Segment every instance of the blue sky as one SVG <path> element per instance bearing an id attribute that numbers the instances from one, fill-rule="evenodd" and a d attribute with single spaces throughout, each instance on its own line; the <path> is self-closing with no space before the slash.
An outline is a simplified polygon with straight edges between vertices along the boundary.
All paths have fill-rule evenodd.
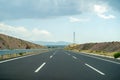
<path id="1" fill-rule="evenodd" d="M 119 41 L 120 39 L 120 26 L 119 28 L 120 20 L 120 13 L 119 15 L 120 9 L 119 0 L 0 0 L 0 33 L 6 34 L 12 36 L 26 40 L 31 41 L 63 41 L 72 42 L 73 40 L 73 32 L 76 32 L 76 42 L 79 43 L 99 42 Z"/>

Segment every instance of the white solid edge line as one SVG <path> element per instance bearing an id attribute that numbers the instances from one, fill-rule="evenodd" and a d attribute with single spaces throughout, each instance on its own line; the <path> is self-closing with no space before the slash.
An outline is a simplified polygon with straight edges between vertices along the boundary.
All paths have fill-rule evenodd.
<path id="1" fill-rule="evenodd" d="M 104 75 L 106 74 L 93 67 L 88 64 L 85 63 L 85 65 L 97 72 L 102 75 Z"/>
<path id="2" fill-rule="evenodd" d="M 31 54 L 33 55 L 22 56 L 24 57 L 19 57 L 15 58 L 2 61 L 0 61 L 0 63 L 5 63 L 6 62 L 15 60 L 27 57 L 35 55 L 38 55 L 36 54 Z"/>
<path id="3" fill-rule="evenodd" d="M 47 63 L 44 62 L 41 66 L 36 69 L 35 72 L 36 74 L 41 68 L 42 70 L 42 67 Z"/>
<path id="4" fill-rule="evenodd" d="M 87 55 L 81 54 L 79 55 L 82 55 L 90 57 L 98 59 L 109 62 L 117 64 L 120 64 L 119 62 L 112 61 L 110 60 L 104 59 L 97 57 Z"/>
<path id="5" fill-rule="evenodd" d="M 77 57 L 73 56 L 71 56 L 75 59 L 77 59 Z"/>

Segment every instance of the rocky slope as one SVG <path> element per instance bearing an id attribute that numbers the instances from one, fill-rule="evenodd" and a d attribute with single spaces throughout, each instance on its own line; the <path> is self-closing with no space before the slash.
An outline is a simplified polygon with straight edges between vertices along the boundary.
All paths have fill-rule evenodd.
<path id="1" fill-rule="evenodd" d="M 31 42 L 26 41 L 16 38 L 12 37 L 2 34 L 0 34 L 0 49 L 31 49 L 40 48 L 44 48 L 44 46 L 39 45 L 31 43 Z"/>

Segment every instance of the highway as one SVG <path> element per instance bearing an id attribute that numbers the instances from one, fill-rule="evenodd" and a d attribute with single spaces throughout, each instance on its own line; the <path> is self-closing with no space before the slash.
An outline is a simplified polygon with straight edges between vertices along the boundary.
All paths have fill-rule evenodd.
<path id="1" fill-rule="evenodd" d="M 60 49 L 61 50 L 56 50 L 47 52 L 45 53 L 34 55 L 18 58 L 12 59 L 5 61 L 0 61 L 0 80 L 120 80 L 120 61 L 118 60 L 110 59 L 102 57 L 90 55 L 85 54 L 81 53 L 78 53 L 80 54 L 74 52 L 62 50 Z"/>

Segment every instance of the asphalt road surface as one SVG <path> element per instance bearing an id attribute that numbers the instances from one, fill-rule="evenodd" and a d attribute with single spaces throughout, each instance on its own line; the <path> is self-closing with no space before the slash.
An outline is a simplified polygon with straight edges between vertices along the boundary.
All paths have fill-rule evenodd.
<path id="1" fill-rule="evenodd" d="M 113 59 L 109 59 L 101 57 L 90 55 L 85 54 L 81 53 L 80 54 L 73 52 L 62 50 L 54 50 L 56 51 L 52 51 L 40 54 L 23 57 L 12 59 L 5 61 L 0 61 L 0 80 L 120 80 L 120 62 Z"/>

